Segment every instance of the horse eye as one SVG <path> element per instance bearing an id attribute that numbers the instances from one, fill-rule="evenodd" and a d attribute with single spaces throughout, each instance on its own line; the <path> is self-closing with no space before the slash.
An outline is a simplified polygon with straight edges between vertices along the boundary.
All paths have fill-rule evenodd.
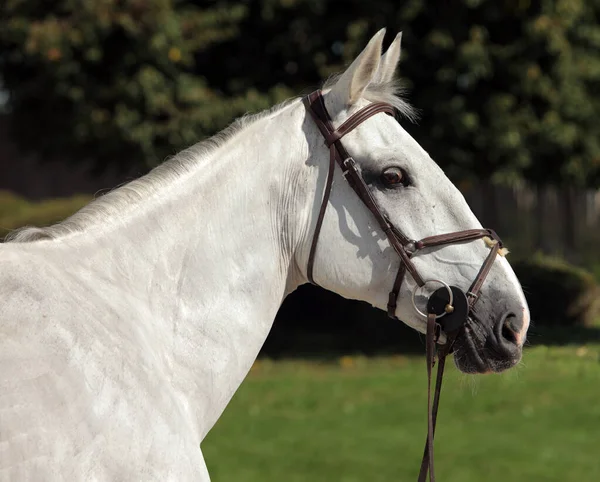
<path id="1" fill-rule="evenodd" d="M 404 171 L 400 168 L 396 167 L 392 167 L 385 170 L 382 174 L 382 179 L 384 183 L 389 186 L 396 186 L 400 185 L 407 186 L 408 184 L 408 177 Z"/>

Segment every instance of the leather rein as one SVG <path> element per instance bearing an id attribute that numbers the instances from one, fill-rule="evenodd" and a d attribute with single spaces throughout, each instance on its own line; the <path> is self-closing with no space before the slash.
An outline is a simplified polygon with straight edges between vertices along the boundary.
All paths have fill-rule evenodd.
<path id="1" fill-rule="evenodd" d="M 308 280 L 314 285 L 314 266 L 319 236 L 332 187 L 336 162 L 341 167 L 344 178 L 373 215 L 400 259 L 400 265 L 388 300 L 387 309 L 388 317 L 398 320 L 395 314 L 398 296 L 407 271 L 416 283 L 413 293 L 413 305 L 418 312 L 427 318 L 426 339 L 426 353 L 428 384 L 428 412 L 427 437 L 418 482 L 425 482 L 428 471 L 430 481 L 435 482 L 433 443 L 446 356 L 452 352 L 452 347 L 464 324 L 473 312 L 483 284 L 503 244 L 492 229 L 471 229 L 427 237 L 417 241 L 408 238 L 397 229 L 378 205 L 363 178 L 355 161 L 348 153 L 341 142 L 342 138 L 363 122 L 375 114 L 382 113 L 395 116 L 396 110 L 391 104 L 380 102 L 371 103 L 351 116 L 335 130 L 327 110 L 321 91 L 317 90 L 303 99 L 304 104 L 324 138 L 330 153 L 328 173 L 320 209 L 317 219 L 308 261 L 307 272 Z M 423 280 L 411 258 L 416 252 L 428 248 L 477 240 L 488 236 L 491 249 L 475 279 L 466 293 L 439 280 Z M 443 285 L 430 296 L 427 305 L 427 313 L 421 312 L 414 303 L 415 292 L 432 281 Z M 431 387 L 432 373 L 437 354 L 438 366 L 433 401 Z M 446 344 L 438 344 L 442 331 L 446 336 Z"/>

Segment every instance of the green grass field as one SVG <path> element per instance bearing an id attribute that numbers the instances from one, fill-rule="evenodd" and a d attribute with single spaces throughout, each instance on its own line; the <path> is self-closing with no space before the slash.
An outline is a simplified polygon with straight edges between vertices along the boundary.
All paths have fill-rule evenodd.
<path id="1" fill-rule="evenodd" d="M 258 361 L 202 447 L 213 482 L 353 481 L 416 481 L 426 430 L 426 371 L 423 357 L 397 357 L 372 359 L 346 357 L 333 362 L 284 361 L 280 362 Z M 445 482 L 496 481 L 600 481 L 600 343 L 566 347 L 537 346 L 526 350 L 523 363 L 505 374 L 469 377 L 458 372 L 451 362 L 444 384 L 436 440 L 436 470 L 438 479 Z"/>

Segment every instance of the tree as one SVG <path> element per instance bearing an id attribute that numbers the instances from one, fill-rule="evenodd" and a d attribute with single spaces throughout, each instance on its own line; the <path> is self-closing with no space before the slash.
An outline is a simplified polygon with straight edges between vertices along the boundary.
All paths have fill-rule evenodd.
<path id="1" fill-rule="evenodd" d="M 0 71 L 11 96 L 10 105 L 16 133 L 26 145 L 76 157 L 84 156 L 107 162 L 155 164 L 180 148 L 217 131 L 243 112 L 257 110 L 314 86 L 349 62 L 376 30 L 387 25 L 389 32 L 404 31 L 401 71 L 413 102 L 423 114 L 418 126 L 405 125 L 454 181 L 488 180 L 509 184 L 525 179 L 531 182 L 596 186 L 600 181 L 600 125 L 595 118 L 600 109 L 600 0 L 459 0 L 442 2 L 375 0 L 320 1 L 304 0 L 205 1 L 200 9 L 192 1 L 61 1 L 50 12 L 43 2 L 9 0 L 9 21 L 0 36 Z"/>
<path id="2" fill-rule="evenodd" d="M 219 64 L 205 65 L 201 57 L 215 45 L 239 34 L 238 25 L 248 7 L 210 2 L 203 8 L 195 7 L 193 3 L 170 0 L 151 1 L 135 0 L 128 1 L 64 0 L 56 2 L 9 0 L 6 6 L 8 20 L 0 31 L 0 70 L 4 86 L 9 93 L 9 108 L 13 134 L 23 148 L 34 150 L 45 156 L 59 156 L 73 160 L 93 159 L 98 167 L 114 164 L 154 166 L 181 148 L 215 132 L 246 111 L 265 108 L 284 96 L 273 87 L 261 93 L 250 87 L 233 95 L 226 95 L 217 88 L 210 88 L 204 72 L 221 68 Z"/>
<path id="3" fill-rule="evenodd" d="M 600 107 L 597 94 L 600 71 L 600 31 L 597 20 L 600 9 L 598 3 L 573 0 L 558 0 L 553 2 L 464 2 L 460 13 L 439 12 L 438 18 L 449 18 L 470 28 L 446 25 L 427 34 L 425 42 L 443 45 L 453 42 L 455 46 L 449 53 L 450 57 L 435 74 L 437 82 L 429 85 L 426 92 L 419 88 L 419 95 L 446 95 L 449 101 L 438 98 L 437 106 L 426 112 L 432 112 L 432 142 L 441 141 L 453 164 L 464 172 L 474 172 L 477 178 L 490 178 L 497 181 L 512 182 L 522 176 L 533 183 L 587 184 L 598 172 L 600 126 L 593 120 Z"/>
<path id="4" fill-rule="evenodd" d="M 600 2 L 580 0 L 461 0 L 442 2 L 373 0 L 369 2 L 350 0 L 345 2 L 305 0 L 262 0 L 248 3 L 248 10 L 240 24 L 240 35 L 231 38 L 206 53 L 214 64 L 227 57 L 226 52 L 242 52 L 238 58 L 228 60 L 221 77 L 213 77 L 216 86 L 230 85 L 228 94 L 236 95 L 253 85 L 262 92 L 275 84 L 284 84 L 296 93 L 342 69 L 364 46 L 369 37 L 383 25 L 393 33 L 403 29 L 403 58 L 400 69 L 412 101 L 423 113 L 418 126 L 405 125 L 455 181 L 487 180 L 509 184 L 525 179 L 536 184 L 546 183 L 597 186 L 600 169 L 600 125 L 595 118 L 600 109 L 598 91 L 600 84 Z"/>

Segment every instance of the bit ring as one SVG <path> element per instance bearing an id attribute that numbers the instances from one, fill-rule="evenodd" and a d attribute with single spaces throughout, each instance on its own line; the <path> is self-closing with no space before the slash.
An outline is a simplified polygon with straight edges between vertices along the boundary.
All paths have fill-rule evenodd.
<path id="1" fill-rule="evenodd" d="M 416 285 L 412 293 L 412 302 L 413 306 L 417 313 L 426 318 L 428 315 L 419 309 L 416 304 L 415 298 L 418 291 L 429 283 L 437 283 L 442 285 L 447 291 L 449 295 L 449 301 L 446 306 L 453 307 L 453 293 L 449 285 L 443 281 L 435 279 L 431 279 L 429 280 L 425 280 L 423 286 Z M 434 316 L 438 319 L 446 315 L 450 311 L 445 311 L 441 314 Z"/>

